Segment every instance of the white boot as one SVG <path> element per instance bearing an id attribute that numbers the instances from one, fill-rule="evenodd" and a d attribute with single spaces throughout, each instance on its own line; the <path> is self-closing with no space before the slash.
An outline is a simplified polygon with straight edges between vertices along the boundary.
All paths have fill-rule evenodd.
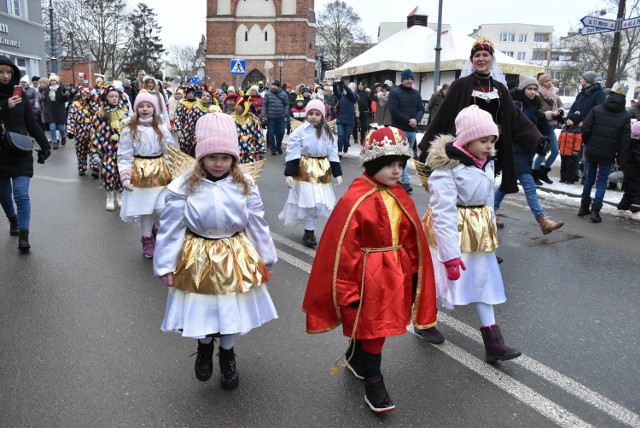
<path id="1" fill-rule="evenodd" d="M 106 210 L 109 211 L 114 211 L 115 209 L 115 192 L 111 191 L 107 191 Z"/>
<path id="2" fill-rule="evenodd" d="M 122 192 L 117 192 L 117 191 L 115 192 L 116 196 L 117 206 L 120 208 L 122 205 Z"/>

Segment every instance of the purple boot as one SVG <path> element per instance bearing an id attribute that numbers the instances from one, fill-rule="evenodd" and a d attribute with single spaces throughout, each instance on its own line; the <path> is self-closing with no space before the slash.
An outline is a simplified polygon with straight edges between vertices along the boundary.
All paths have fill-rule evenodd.
<path id="1" fill-rule="evenodd" d="M 153 258 L 154 256 L 154 241 L 153 237 L 144 237 L 144 235 L 141 239 L 143 250 L 143 254 L 145 258 Z"/>
<path id="2" fill-rule="evenodd" d="M 498 361 L 498 360 L 503 361 L 513 359 L 521 355 L 520 351 L 516 349 L 508 347 L 504 342 L 503 337 L 497 324 L 494 325 L 480 328 L 485 347 L 486 355 L 486 361 L 490 363 Z"/>

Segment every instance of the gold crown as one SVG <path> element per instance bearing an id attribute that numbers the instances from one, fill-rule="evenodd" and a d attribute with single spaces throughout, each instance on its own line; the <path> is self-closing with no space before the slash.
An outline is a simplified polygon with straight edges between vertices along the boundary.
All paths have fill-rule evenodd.
<path id="1" fill-rule="evenodd" d="M 473 51 L 482 50 L 488 50 L 485 48 L 490 47 L 489 52 L 493 53 L 495 49 L 493 44 L 489 39 L 484 36 L 478 36 L 474 41 L 472 47 L 472 53 Z"/>
<path id="2" fill-rule="evenodd" d="M 402 131 L 394 127 L 382 127 L 368 134 L 361 150 L 361 160 L 363 164 L 377 158 L 384 156 L 396 155 L 405 156 L 409 158 L 413 157 L 413 152 L 409 145 L 406 137 Z"/>

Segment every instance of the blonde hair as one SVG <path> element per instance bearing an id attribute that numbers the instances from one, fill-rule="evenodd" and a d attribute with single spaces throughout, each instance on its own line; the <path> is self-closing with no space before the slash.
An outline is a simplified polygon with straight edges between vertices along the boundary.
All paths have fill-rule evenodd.
<path id="1" fill-rule="evenodd" d="M 199 188 L 207 173 L 204 167 L 203 159 L 201 159 L 194 163 L 185 180 L 185 184 L 188 195 L 189 194 L 196 192 Z M 234 157 L 230 169 L 230 176 L 235 183 L 242 186 L 244 195 L 249 195 L 251 192 L 251 187 L 252 183 L 246 178 Z"/>
<path id="2" fill-rule="evenodd" d="M 158 142 L 164 153 L 166 146 L 164 139 L 164 135 L 159 125 L 160 123 L 158 116 L 154 111 L 152 118 L 151 125 L 158 137 Z M 130 118 L 129 127 L 131 135 L 131 139 L 135 142 L 138 138 L 138 132 L 139 118 L 137 112 Z"/>

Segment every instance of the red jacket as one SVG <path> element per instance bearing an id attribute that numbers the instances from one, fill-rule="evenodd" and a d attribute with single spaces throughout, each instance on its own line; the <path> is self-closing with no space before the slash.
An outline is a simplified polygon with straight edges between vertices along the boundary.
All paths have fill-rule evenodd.
<path id="1" fill-rule="evenodd" d="M 436 322 L 435 290 L 433 268 L 426 237 L 413 201 L 398 183 L 387 190 L 400 209 L 397 242 L 399 246 L 394 251 L 391 220 L 378 183 L 365 174 L 355 180 L 333 210 L 322 235 L 310 275 L 303 304 L 308 333 L 323 333 L 343 323 L 343 334 L 351 337 L 357 309 L 348 306 L 361 300 L 361 309 L 355 339 L 370 339 L 403 334 L 410 322 L 422 329 L 434 326 Z M 417 282 L 417 289 L 414 293 L 414 275 Z"/>

